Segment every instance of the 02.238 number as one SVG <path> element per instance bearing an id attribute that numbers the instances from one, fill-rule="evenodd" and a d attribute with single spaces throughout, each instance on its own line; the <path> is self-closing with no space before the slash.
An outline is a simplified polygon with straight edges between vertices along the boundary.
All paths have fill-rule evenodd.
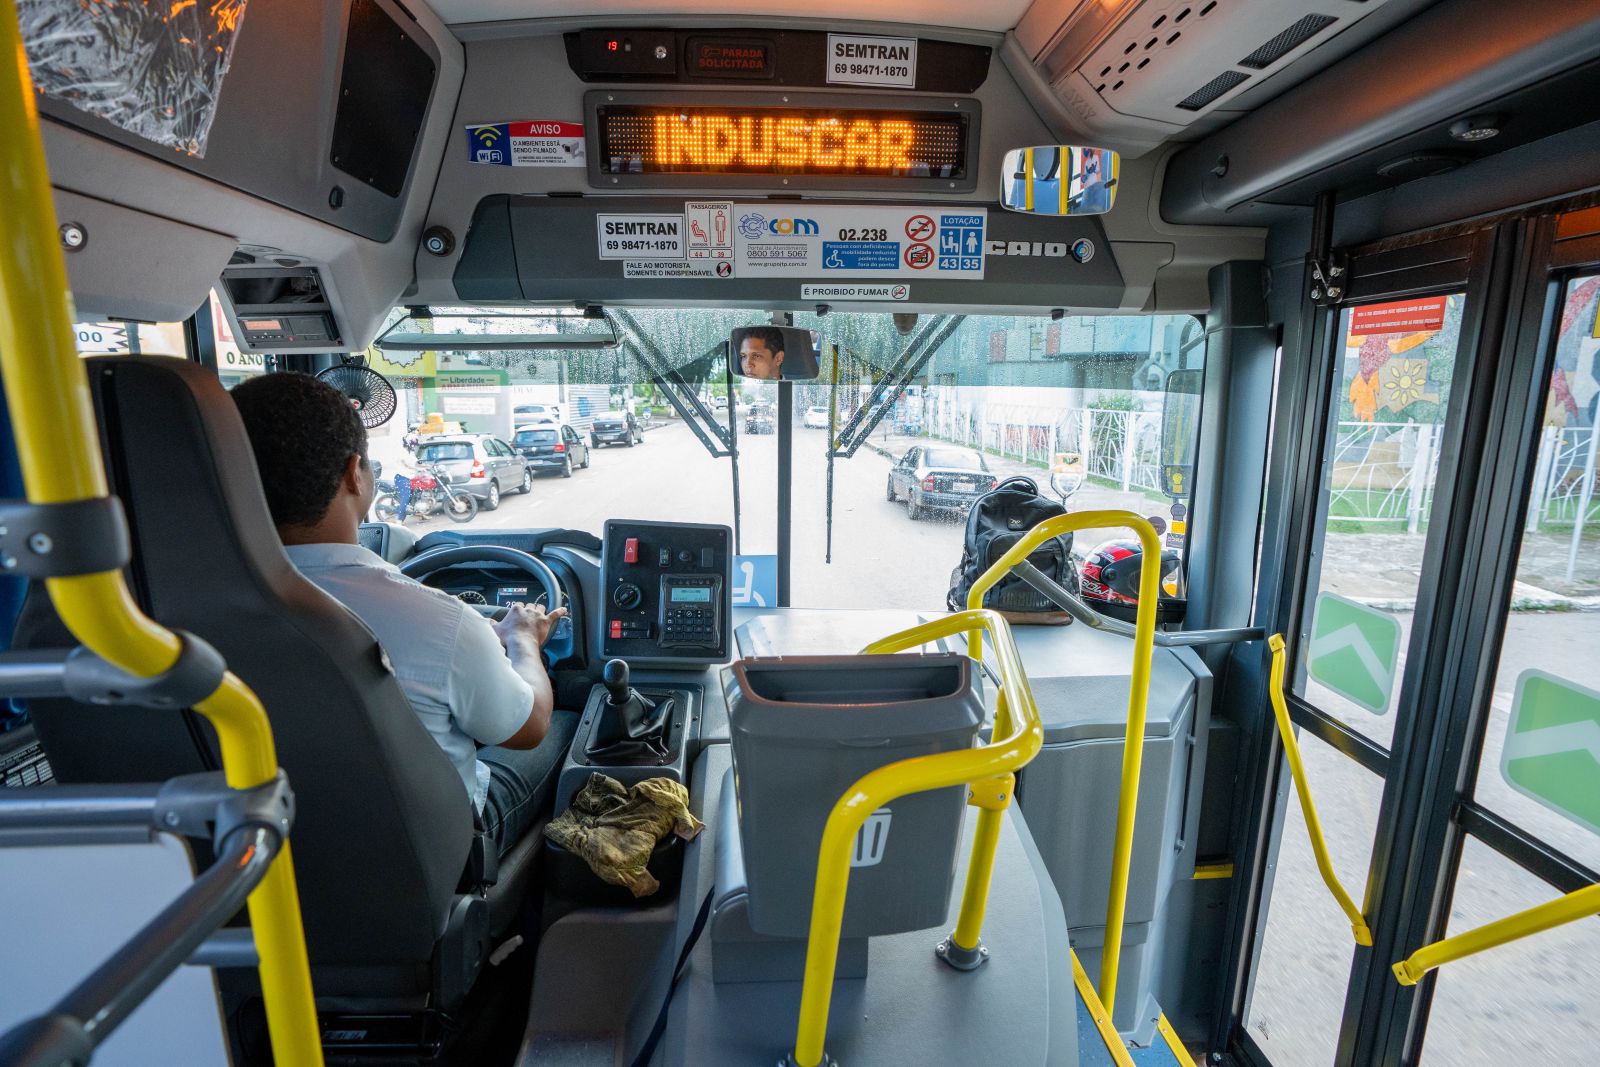
<path id="1" fill-rule="evenodd" d="M 842 228 L 838 232 L 838 240 L 843 241 L 884 241 L 888 239 L 887 229 L 864 229 Z"/>

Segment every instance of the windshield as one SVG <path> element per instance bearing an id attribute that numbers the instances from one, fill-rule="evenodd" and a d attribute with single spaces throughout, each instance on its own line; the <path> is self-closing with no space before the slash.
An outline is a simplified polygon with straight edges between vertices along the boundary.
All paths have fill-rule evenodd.
<path id="1" fill-rule="evenodd" d="M 447 442 L 421 445 L 418 451 L 418 459 L 423 462 L 433 463 L 451 460 L 469 460 L 473 458 L 472 444 L 464 442 Z"/>
<path id="2" fill-rule="evenodd" d="M 963 548 L 966 504 L 992 480 L 1027 474 L 1049 495 L 1053 470 L 1081 484 L 1068 509 L 1127 509 L 1171 523 L 1184 502 L 1165 493 L 1160 460 L 1165 380 L 1173 371 L 1203 368 L 1203 330 L 1190 316 L 1002 317 L 874 314 L 796 314 L 793 326 L 819 332 L 821 374 L 815 381 L 780 383 L 730 377 L 723 353 L 732 329 L 771 321 L 763 312 L 697 309 L 608 311 L 605 323 L 557 318 L 550 331 L 616 329 L 616 349 L 401 353 L 368 352 L 370 364 L 394 382 L 402 408 L 389 423 L 372 431 L 371 451 L 388 472 L 410 469 L 404 438 L 408 424 L 434 422 L 523 444 L 554 439 L 559 428 L 523 428 L 516 409 L 558 409 L 577 436 L 570 467 L 539 467 L 530 493 L 507 480 L 498 510 L 479 513 L 470 526 L 499 529 L 563 527 L 599 534 L 609 518 L 717 523 L 736 528 L 739 562 L 733 575 L 736 591 L 749 586 L 752 606 L 775 606 L 775 587 L 760 585 L 777 550 L 779 389 L 790 389 L 791 481 L 791 603 L 808 607 L 887 607 L 940 611 Z M 927 501 L 900 463 L 910 448 L 922 449 L 917 467 L 986 471 L 982 480 L 938 482 Z M 429 444 L 423 434 L 420 459 L 471 458 L 467 442 Z M 1078 533 L 1073 548 L 1080 557 L 1123 530 Z M 631 413 L 638 427 L 624 436 L 597 433 Z M 421 535 L 449 524 L 437 516 L 408 521 Z"/>

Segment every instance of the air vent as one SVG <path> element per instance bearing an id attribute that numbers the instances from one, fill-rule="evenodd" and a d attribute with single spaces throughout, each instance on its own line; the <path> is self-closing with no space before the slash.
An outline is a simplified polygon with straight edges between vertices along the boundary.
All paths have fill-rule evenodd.
<path id="1" fill-rule="evenodd" d="M 1197 111 L 1201 110 L 1247 80 L 1250 76 L 1237 71 L 1230 70 L 1222 73 L 1178 103 L 1175 107 L 1189 111 Z"/>
<path id="2" fill-rule="evenodd" d="M 1257 70 L 1265 69 L 1287 54 L 1337 21 L 1336 17 L 1314 13 L 1305 16 L 1263 44 L 1240 61 L 1238 65 Z"/>

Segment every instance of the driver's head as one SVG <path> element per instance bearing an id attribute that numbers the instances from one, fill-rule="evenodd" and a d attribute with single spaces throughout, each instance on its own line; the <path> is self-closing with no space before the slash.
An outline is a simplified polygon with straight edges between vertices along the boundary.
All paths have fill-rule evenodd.
<path id="1" fill-rule="evenodd" d="M 779 329 L 771 327 L 754 327 L 746 331 L 740 345 L 740 357 L 743 376 L 750 378 L 776 380 L 781 378 L 784 355 L 784 345 L 783 334 Z"/>
<path id="2" fill-rule="evenodd" d="M 370 509 L 376 488 L 367 456 L 367 431 L 347 398 L 328 384 L 304 373 L 281 372 L 267 374 L 242 382 L 231 393 L 249 436 L 272 518 L 286 544 L 313 541 L 354 541 L 357 528 Z"/>

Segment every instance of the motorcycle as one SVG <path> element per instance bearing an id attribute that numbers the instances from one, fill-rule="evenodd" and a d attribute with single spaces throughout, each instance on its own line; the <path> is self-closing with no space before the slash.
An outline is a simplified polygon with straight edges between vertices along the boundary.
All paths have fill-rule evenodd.
<path id="1" fill-rule="evenodd" d="M 478 514 L 479 502 L 470 492 L 453 489 L 437 468 L 426 468 L 413 476 L 394 475 L 392 491 L 380 495 L 374 500 L 373 510 L 378 520 L 404 523 L 407 515 L 425 519 L 441 512 L 457 523 L 470 522 Z"/>

